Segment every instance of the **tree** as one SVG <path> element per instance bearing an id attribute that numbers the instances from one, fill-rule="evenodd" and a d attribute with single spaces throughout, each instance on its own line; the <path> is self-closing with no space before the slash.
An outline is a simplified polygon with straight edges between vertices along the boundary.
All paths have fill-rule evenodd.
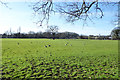
<path id="1" fill-rule="evenodd" d="M 42 38 L 43 37 L 43 33 L 40 31 L 36 33 L 36 37 L 38 38 Z"/>
<path id="2" fill-rule="evenodd" d="M 47 0 L 41 1 L 41 0 L 37 2 L 33 5 L 33 11 L 34 9 L 35 13 L 37 13 L 43 17 L 36 23 L 39 23 L 41 27 L 44 20 L 45 21 L 46 21 L 48 24 L 50 16 L 52 13 L 56 13 L 57 12 L 63 14 L 64 14 L 68 17 L 65 19 L 69 22 L 74 22 L 78 20 L 81 20 L 86 21 L 88 19 L 93 20 L 88 16 L 91 15 L 95 15 L 91 13 L 94 11 L 90 8 L 92 8 L 97 12 L 95 13 L 99 12 L 101 13 L 100 17 L 101 19 L 104 15 L 103 11 L 102 11 L 101 7 L 98 6 L 102 4 L 107 4 L 107 6 L 109 2 L 103 3 L 97 2 L 100 0 L 93 0 L 89 2 L 88 2 L 85 0 L 80 0 L 83 2 L 71 2 L 67 3 L 69 2 L 65 2 L 58 4 L 53 2 L 53 0 Z M 116 1 L 115 5 L 117 3 Z"/>
<path id="3" fill-rule="evenodd" d="M 61 37 L 68 39 L 73 39 L 74 38 L 75 39 L 79 37 L 80 36 L 76 33 L 70 32 L 63 32 L 61 35 Z"/>
<path id="4" fill-rule="evenodd" d="M 53 41 L 55 38 L 55 36 L 59 29 L 58 26 L 52 25 L 47 27 L 49 28 L 45 31 L 50 32 L 51 32 L 51 33 L 53 36 Z"/>
<path id="5" fill-rule="evenodd" d="M 28 34 L 29 38 L 34 38 L 35 36 L 35 32 L 33 31 L 29 31 Z"/>
<path id="6" fill-rule="evenodd" d="M 120 27 L 117 27 L 113 29 L 111 33 L 112 40 L 113 39 L 115 39 L 120 40 Z"/>

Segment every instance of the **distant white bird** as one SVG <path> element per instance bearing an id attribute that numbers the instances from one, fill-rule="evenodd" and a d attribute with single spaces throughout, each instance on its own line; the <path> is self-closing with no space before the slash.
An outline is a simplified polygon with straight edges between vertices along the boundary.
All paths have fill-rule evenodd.
<path id="1" fill-rule="evenodd" d="M 64 45 L 68 45 L 69 43 L 68 42 Z"/>

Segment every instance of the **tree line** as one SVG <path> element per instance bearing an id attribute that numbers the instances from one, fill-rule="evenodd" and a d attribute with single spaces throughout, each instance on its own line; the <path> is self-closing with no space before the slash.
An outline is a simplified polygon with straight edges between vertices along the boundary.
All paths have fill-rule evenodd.
<path id="1" fill-rule="evenodd" d="M 120 27 L 117 27 L 112 30 L 110 35 L 99 35 L 101 34 L 94 36 L 96 35 L 88 35 L 90 36 L 84 35 L 80 35 L 74 32 L 58 32 L 58 28 L 55 26 L 51 26 L 45 31 L 47 32 L 40 32 L 42 31 L 38 32 L 30 31 L 27 33 L 21 33 L 21 29 L 19 28 L 17 33 L 13 33 L 10 28 L 10 31 L 6 31 L 4 34 L 0 34 L 0 37 L 5 38 L 45 38 L 52 39 L 50 38 L 55 39 L 94 39 L 105 40 L 109 40 L 107 39 L 111 40 L 109 39 L 116 40 L 120 40 Z"/>
<path id="2" fill-rule="evenodd" d="M 75 39 L 79 38 L 79 34 L 71 32 L 59 32 L 55 33 L 51 32 L 36 32 L 36 33 L 32 31 L 31 31 L 27 33 L 19 33 L 21 32 L 16 33 L 12 33 L 10 34 L 6 33 L 2 34 L 2 38 L 45 38 L 52 39 L 50 38 L 55 39 L 69 39 L 74 38 Z"/>
<path id="3" fill-rule="evenodd" d="M 36 32 L 36 33 L 32 31 L 27 32 L 29 33 L 19 33 L 21 32 L 15 33 L 10 33 L 12 34 L 8 33 L 1 34 L 2 36 L 2 38 L 40 38 L 55 39 L 96 39 L 103 40 L 108 39 L 106 40 L 111 39 L 111 37 L 110 39 L 111 35 L 105 35 L 107 36 L 103 35 L 96 35 L 98 36 L 92 35 L 88 35 L 90 36 L 84 35 L 80 35 L 76 33 L 72 32 L 56 32 L 58 33 L 52 32 Z"/>

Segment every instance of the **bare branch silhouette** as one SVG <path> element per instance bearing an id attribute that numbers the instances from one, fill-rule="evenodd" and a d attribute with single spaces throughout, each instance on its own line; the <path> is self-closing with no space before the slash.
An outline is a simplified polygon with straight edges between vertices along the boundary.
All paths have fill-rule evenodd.
<path id="1" fill-rule="evenodd" d="M 34 12 L 39 14 L 40 16 L 42 13 L 43 18 L 38 21 L 37 23 L 40 23 L 40 26 L 42 26 L 43 21 L 46 20 L 48 24 L 49 17 L 51 13 L 51 12 L 55 11 L 53 9 L 53 2 L 50 0 L 49 0 L 42 2 L 38 2 L 33 5 L 33 8 Z"/>
<path id="2" fill-rule="evenodd" d="M 10 9 L 12 8 L 9 8 L 7 4 L 9 4 L 0 0 L 0 4 L 1 4 Z"/>
<path id="3" fill-rule="evenodd" d="M 98 2 L 98 0 L 94 0 L 90 2 L 88 2 L 84 0 L 81 1 L 83 2 L 67 2 L 57 3 L 57 4 L 55 3 L 51 0 L 44 0 L 46 1 L 41 1 L 37 2 L 33 5 L 33 9 L 35 13 L 37 13 L 43 17 L 36 23 L 39 23 L 41 27 L 42 25 L 42 24 L 46 19 L 47 24 L 49 21 L 49 19 L 51 14 L 56 12 L 67 16 L 66 20 L 69 22 L 73 22 L 72 23 L 76 21 L 81 20 L 86 21 L 88 18 L 91 22 L 93 20 L 88 16 L 90 16 L 92 12 L 91 8 L 92 9 L 93 7 L 94 11 L 95 9 L 97 14 L 99 11 L 100 15 L 99 13 L 100 17 L 98 18 L 102 18 L 104 15 L 104 13 L 102 9 L 99 5 L 103 3 Z M 109 3 L 109 2 L 105 2 L 104 5 L 106 4 L 107 6 Z M 114 5 L 118 3 L 116 1 L 116 3 Z"/>

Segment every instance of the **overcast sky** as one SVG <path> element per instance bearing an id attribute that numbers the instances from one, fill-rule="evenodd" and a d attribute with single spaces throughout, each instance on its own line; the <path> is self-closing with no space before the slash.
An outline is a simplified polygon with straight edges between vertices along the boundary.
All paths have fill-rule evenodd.
<path id="1" fill-rule="evenodd" d="M 14 32 L 17 32 L 18 28 L 21 27 L 21 32 L 25 32 L 26 33 L 30 31 L 38 32 L 39 31 L 45 31 L 46 27 L 44 24 L 43 27 L 37 27 L 39 26 L 34 23 L 35 21 L 36 23 L 36 17 L 32 14 L 34 13 L 33 10 L 28 6 L 32 4 L 31 3 L 25 0 L 25 1 L 23 0 L 19 2 L 13 0 L 13 1 L 8 2 L 8 4 L 9 8 L 7 8 L 3 5 L 0 4 L 0 33 L 4 33 L 6 31 L 11 29 L 13 33 Z M 90 22 L 88 19 L 87 24 L 89 25 L 85 25 L 83 28 L 83 24 L 82 21 L 78 21 L 73 24 L 67 23 L 63 15 L 62 17 L 59 13 L 54 15 L 51 15 L 49 24 L 51 25 L 55 25 L 59 26 L 59 32 L 69 31 L 71 32 L 75 32 L 79 34 L 90 35 L 100 35 L 98 34 L 105 35 L 109 35 L 112 29 L 115 28 L 114 22 L 112 22 L 118 18 L 115 16 L 117 13 L 118 6 L 112 6 L 110 5 L 106 7 L 104 6 L 100 6 L 102 9 L 104 13 L 104 17 L 101 19 L 94 19 L 93 22 Z M 10 8 L 12 9 L 9 9 Z"/>

